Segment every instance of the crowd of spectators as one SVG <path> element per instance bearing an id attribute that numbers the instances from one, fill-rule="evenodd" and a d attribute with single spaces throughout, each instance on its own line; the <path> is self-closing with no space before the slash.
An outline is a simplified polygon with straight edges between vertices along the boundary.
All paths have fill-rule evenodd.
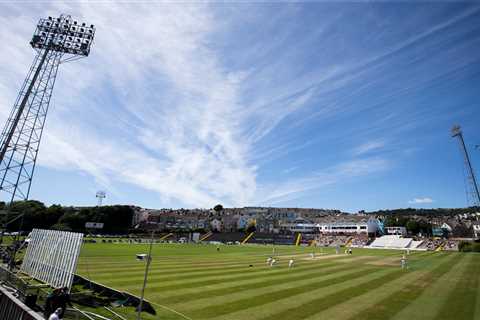
<path id="1" fill-rule="evenodd" d="M 458 251 L 458 247 L 459 241 L 453 240 L 446 240 L 444 244 L 443 250 L 452 251 Z"/>
<path id="2" fill-rule="evenodd" d="M 315 240 L 318 246 L 331 247 L 342 246 L 346 244 L 350 238 L 350 236 L 345 235 L 341 235 L 326 233 L 322 233 L 318 235 L 317 235 Z"/>
<path id="3" fill-rule="evenodd" d="M 348 245 L 352 247 L 363 247 L 368 246 L 371 240 L 366 233 L 352 234 L 321 233 L 317 234 L 305 234 L 302 240 L 307 239 L 309 244 L 314 239 L 317 246 L 329 247 L 344 246 Z M 420 245 L 415 248 L 433 251 L 440 247 L 444 250 L 453 251 L 458 251 L 458 247 L 459 241 L 450 239 L 420 238 L 414 237 L 414 241 L 423 241 Z M 133 244 L 148 243 L 152 240 L 147 236 L 139 238 L 137 234 L 136 238 L 129 236 L 120 236 L 108 238 L 108 237 L 96 239 L 92 238 L 85 238 L 83 242 L 90 243 L 128 243 Z M 279 234 L 266 237 L 267 234 L 259 234 L 256 239 L 252 239 L 251 243 L 279 243 L 290 244 L 294 243 L 294 239 L 292 235 L 288 236 Z M 173 234 L 166 239 L 155 237 L 154 242 L 157 243 L 186 241 L 185 234 Z M 244 234 L 240 234 L 239 238 L 231 239 L 232 234 L 217 234 L 225 237 L 225 239 L 208 239 L 215 240 L 226 243 L 228 239 L 233 243 L 238 242 L 244 238 Z M 0 248 L 0 258 L 8 256 L 5 248 Z"/>
<path id="4" fill-rule="evenodd" d="M 351 246 L 354 247 L 363 247 L 367 245 L 369 241 L 368 235 L 364 233 L 359 233 L 361 234 L 355 234 L 351 239 Z"/>
<path id="5" fill-rule="evenodd" d="M 416 248 L 423 249 L 432 250 L 432 251 L 438 248 L 444 241 L 445 240 L 437 239 L 426 239 Z"/>

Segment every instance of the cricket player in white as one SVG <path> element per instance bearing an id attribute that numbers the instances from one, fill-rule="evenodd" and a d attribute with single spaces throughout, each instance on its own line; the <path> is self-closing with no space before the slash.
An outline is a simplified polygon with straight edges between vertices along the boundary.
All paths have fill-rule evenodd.
<path id="1" fill-rule="evenodd" d="M 294 261 L 295 260 L 291 259 L 289 261 L 288 267 L 291 268 L 293 267 Z"/>
<path id="2" fill-rule="evenodd" d="M 59 314 L 60 315 L 62 311 L 62 309 L 61 308 L 57 308 L 55 312 L 49 316 L 48 320 L 60 320 Z"/>
<path id="3" fill-rule="evenodd" d="M 403 270 L 407 268 L 407 260 L 405 256 L 406 255 L 404 255 L 401 260 L 401 269 Z"/>
<path id="4" fill-rule="evenodd" d="M 270 265 L 270 267 L 273 267 L 275 265 L 276 261 L 276 260 L 272 258 Z"/>

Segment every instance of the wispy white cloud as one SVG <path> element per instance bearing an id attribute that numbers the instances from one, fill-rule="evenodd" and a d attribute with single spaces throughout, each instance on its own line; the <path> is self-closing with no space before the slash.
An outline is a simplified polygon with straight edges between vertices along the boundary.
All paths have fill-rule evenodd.
<path id="1" fill-rule="evenodd" d="M 40 166 L 70 171 L 76 170 L 88 173 L 101 185 L 113 190 L 119 181 L 156 192 L 166 204 L 209 207 L 218 202 L 228 205 L 271 204 L 296 199 L 313 190 L 349 179 L 374 174 L 388 169 L 391 164 L 388 159 L 371 155 L 384 148 L 388 139 L 372 139 L 372 131 L 413 122 L 401 117 L 403 110 L 390 112 L 387 120 L 365 125 L 353 124 L 351 131 L 340 128 L 326 128 L 330 123 L 318 123 L 304 131 L 306 126 L 325 117 L 342 117 L 380 107 L 382 100 L 371 98 L 372 87 L 385 83 L 391 72 L 384 72 L 393 56 L 477 12 L 473 9 L 381 50 L 364 50 L 364 43 L 352 48 L 331 48 L 330 43 L 343 43 L 342 34 L 334 28 L 347 16 L 325 12 L 325 17 L 300 40 L 290 27 L 276 33 L 278 27 L 297 13 L 294 6 L 288 6 L 266 22 L 261 13 L 246 15 L 240 8 L 236 15 L 219 16 L 215 6 L 206 3 L 182 4 L 134 3 L 53 2 L 40 6 L 32 5 L 21 11 L 13 4 L 2 5 L 8 14 L 0 14 L 0 42 L 10 44 L 0 51 L 0 59 L 10 63 L 0 65 L 0 121 L 4 121 L 32 57 L 27 45 L 33 25 L 40 16 L 56 15 L 60 12 L 74 12 L 79 19 L 97 25 L 97 37 L 90 58 L 62 65 L 39 157 Z M 288 177 L 279 183 L 259 179 L 259 166 L 268 161 L 314 145 L 321 138 L 332 141 L 354 135 L 360 141 L 369 141 L 356 147 L 345 146 L 351 157 L 338 164 L 329 163 L 323 169 L 287 168 L 282 171 L 299 173 L 297 178 Z M 226 54 L 223 47 L 242 41 L 231 25 L 238 23 L 242 28 L 260 21 L 266 30 L 267 38 L 247 37 L 241 50 Z M 390 90 L 383 99 L 394 99 L 413 89 L 416 83 Z M 352 104 L 350 98 L 369 96 L 360 104 Z M 336 145 L 334 152 L 342 152 Z M 421 83 L 429 84 L 430 78 Z M 316 156 L 322 157 L 322 149 Z"/>
<path id="2" fill-rule="evenodd" d="M 75 12 L 78 18 L 96 24 L 97 38 L 90 57 L 79 62 L 62 65 L 55 93 L 55 107 L 51 110 L 38 164 L 58 169 L 84 171 L 93 176 L 99 184 L 110 187 L 118 181 L 130 183 L 157 192 L 163 196 L 191 206 L 209 206 L 220 201 L 230 205 L 247 204 L 256 188 L 254 167 L 245 161 L 249 146 L 241 137 L 235 115 L 239 107 L 236 101 L 237 87 L 243 75 L 229 73 L 219 65 L 217 54 L 207 43 L 214 21 L 206 5 L 111 4 L 105 5 L 53 3 L 49 10 L 53 12 Z M 29 60 L 26 44 L 32 30 L 25 30 L 25 37 L 17 37 L 20 24 L 32 26 L 35 20 L 10 18 L 3 24 L 9 26 L 2 34 L 7 35 L 14 48 L 22 47 L 20 59 Z M 8 70 L 19 79 L 25 70 L 14 65 Z M 16 86 L 2 82 L 7 92 L 14 92 Z M 6 61 L 10 51 L 2 54 Z M 103 99 L 107 105 L 100 104 Z"/>
<path id="3" fill-rule="evenodd" d="M 413 200 L 409 200 L 408 203 L 411 204 L 429 204 L 434 202 L 434 200 L 428 197 L 425 197 L 421 198 L 414 198 Z"/>
<path id="4" fill-rule="evenodd" d="M 303 196 L 308 192 L 338 183 L 344 183 L 360 177 L 375 174 L 379 174 L 391 167 L 392 163 L 389 160 L 376 157 L 361 159 L 354 159 L 340 163 L 324 170 L 318 171 L 308 176 L 289 180 L 282 183 L 279 183 L 274 186 L 269 186 L 266 191 L 262 195 L 262 190 L 259 190 L 259 194 L 258 203 L 264 205 L 273 205 L 296 199 Z"/>
<path id="5" fill-rule="evenodd" d="M 298 166 L 293 166 L 288 168 L 287 168 L 282 171 L 284 174 L 288 174 L 298 169 Z"/>
<path id="6" fill-rule="evenodd" d="M 353 149 L 353 154 L 357 156 L 365 154 L 382 149 L 385 145 L 385 142 L 381 140 L 373 140 L 375 141 L 370 141 L 363 144 Z"/>

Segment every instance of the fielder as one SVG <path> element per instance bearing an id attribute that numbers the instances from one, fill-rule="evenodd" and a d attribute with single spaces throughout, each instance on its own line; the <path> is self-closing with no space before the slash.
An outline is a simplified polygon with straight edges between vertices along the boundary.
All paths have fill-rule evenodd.
<path id="1" fill-rule="evenodd" d="M 294 261 L 295 260 L 291 259 L 289 261 L 288 267 L 291 268 L 293 267 Z"/>

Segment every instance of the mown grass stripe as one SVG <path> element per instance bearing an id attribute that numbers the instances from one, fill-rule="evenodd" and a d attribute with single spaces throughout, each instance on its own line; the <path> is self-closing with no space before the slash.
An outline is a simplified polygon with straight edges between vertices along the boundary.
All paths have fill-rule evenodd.
<path id="1" fill-rule="evenodd" d="M 413 282 L 420 278 L 425 273 L 421 271 L 410 271 L 408 274 L 391 282 L 385 283 L 380 287 L 372 291 L 370 291 L 360 296 L 355 297 L 349 300 L 343 301 L 330 308 L 322 310 L 319 314 L 315 314 L 303 320 L 314 320 L 319 318 L 326 319 L 345 320 L 357 314 L 361 314 L 361 311 L 369 306 L 374 304 L 390 295 L 392 291 L 397 290 L 402 287 L 411 282 Z M 404 320 L 408 318 L 400 318 Z"/>
<path id="2" fill-rule="evenodd" d="M 310 283 L 303 285 L 274 291 L 261 295 L 246 298 L 233 301 L 233 302 L 222 304 L 220 308 L 218 305 L 209 306 L 201 309 L 197 309 L 192 311 L 196 318 L 207 318 L 227 314 L 249 306 L 248 308 L 265 304 L 281 299 L 287 296 L 291 296 L 324 287 L 335 285 L 364 276 L 369 273 L 372 273 L 380 271 L 380 269 L 365 267 L 360 270 L 345 275 L 345 274 L 329 279 L 317 281 L 314 278 Z"/>
<path id="3" fill-rule="evenodd" d="M 154 276 L 158 275 L 165 276 L 165 278 L 169 278 L 173 275 L 188 277 L 190 275 L 200 274 L 200 275 L 218 272 L 219 271 L 233 271 L 243 269 L 245 269 L 246 265 L 245 263 L 238 263 L 226 266 L 209 266 L 208 268 L 196 266 L 191 266 L 188 268 L 182 268 L 184 267 L 166 269 L 162 267 L 158 267 L 152 266 L 152 269 L 149 275 Z M 127 277 L 133 275 L 139 274 L 143 272 L 145 268 L 145 265 L 141 268 L 130 268 L 126 271 L 111 268 L 109 271 L 101 271 L 95 270 L 95 275 L 100 276 L 107 275 L 105 276 L 110 276 L 114 273 L 116 277 Z"/>
<path id="4" fill-rule="evenodd" d="M 232 291 L 227 292 L 223 295 L 215 297 L 211 297 L 207 295 L 203 295 L 203 290 L 211 288 L 214 289 L 220 289 L 223 287 L 229 287 L 228 282 L 211 286 L 204 287 L 200 292 L 201 299 L 196 299 L 170 304 L 169 305 L 189 313 L 192 310 L 202 309 L 208 306 L 217 305 L 221 307 L 226 303 L 234 302 L 234 301 L 248 297 L 259 296 L 275 291 L 300 286 L 316 281 L 330 279 L 344 274 L 346 275 L 351 273 L 356 270 L 360 270 L 358 264 L 353 267 L 347 268 L 343 271 L 339 272 L 337 271 L 338 267 L 343 267 L 341 264 L 324 270 L 323 274 L 314 277 L 312 276 L 305 279 L 294 282 L 285 281 L 296 274 L 296 271 L 291 271 L 283 276 L 279 276 L 275 279 L 271 278 L 268 280 L 275 280 L 277 283 L 271 286 L 258 288 L 255 286 L 255 282 L 263 281 L 264 279 L 260 277 L 254 280 L 249 290 L 239 291 L 238 292 Z M 155 291 L 147 295 L 157 301 L 163 301 L 163 297 Z M 187 289 L 186 291 L 182 290 L 182 293 L 189 293 L 195 296 L 199 294 L 198 289 Z M 230 283 L 230 286 L 236 284 L 240 284 L 240 282 Z M 315 270 L 308 272 L 311 273 L 315 272 Z M 249 306 L 244 306 L 245 310 Z M 250 281 L 245 281 L 244 284 Z M 172 292 L 174 295 L 176 292 Z"/>
<path id="5" fill-rule="evenodd" d="M 226 268 L 238 266 L 243 266 L 251 264 L 259 264 L 264 265 L 266 260 L 252 259 L 237 259 L 227 263 L 223 261 L 211 261 L 207 264 L 208 263 L 202 264 L 197 262 L 193 260 L 186 264 L 174 264 L 167 266 L 160 264 L 152 263 L 151 267 L 156 271 L 161 272 L 172 272 L 184 270 L 192 270 L 222 268 Z M 145 266 L 141 263 L 137 262 L 134 264 L 127 264 L 119 266 L 112 266 L 101 268 L 95 267 L 98 273 L 108 273 L 114 270 L 122 269 L 123 270 L 128 270 L 121 272 L 128 274 L 129 272 L 133 272 L 137 270 L 143 270 Z M 89 266 L 80 266 L 79 270 L 85 269 Z M 348 259 L 348 256 L 344 256 L 337 259 Z M 303 262 L 310 261 L 308 260 L 300 260 Z"/>
<path id="6" fill-rule="evenodd" d="M 182 273 L 173 275 L 165 276 L 161 274 L 157 274 L 149 275 L 149 280 L 152 282 L 162 282 L 156 287 L 157 289 L 168 290 L 174 288 L 178 288 L 178 286 L 184 286 L 184 288 L 201 286 L 209 284 L 220 283 L 224 281 L 235 281 L 250 278 L 246 276 L 247 272 L 250 276 L 254 276 L 258 274 L 262 275 L 268 272 L 268 268 L 260 268 L 253 270 L 244 264 L 243 267 L 233 270 L 225 270 L 213 272 L 204 271 L 200 273 L 188 274 L 182 274 Z M 125 285 L 127 286 L 132 283 L 136 283 L 137 279 L 130 277 L 132 278 L 117 280 L 114 282 L 118 285 Z M 310 265 L 304 269 L 312 268 L 316 267 L 312 265 Z M 141 277 L 141 274 L 136 275 Z"/>
<path id="7" fill-rule="evenodd" d="M 444 304 L 449 303 L 447 299 L 451 289 L 455 287 L 458 280 L 462 277 L 465 270 L 468 265 L 468 259 L 462 259 L 461 263 L 455 266 L 455 268 L 451 269 L 435 282 L 428 286 L 420 296 L 413 301 L 406 307 L 395 315 L 391 320 L 397 320 L 421 318 L 423 320 L 437 320 L 436 316 L 437 312 Z M 451 253 L 451 256 L 456 256 L 460 259 L 459 254 Z M 423 276 L 425 272 L 421 272 Z"/>
<path id="8" fill-rule="evenodd" d="M 213 259 L 205 260 L 206 261 L 192 259 L 187 261 L 161 262 L 163 261 L 152 261 L 152 266 L 156 266 L 166 268 L 185 267 L 192 266 L 192 263 L 199 267 L 206 267 L 214 265 L 222 265 L 226 266 L 231 264 L 235 264 L 239 262 L 239 259 L 225 260 L 220 260 L 211 258 Z M 82 260 L 78 263 L 80 267 L 86 267 L 90 265 L 95 265 L 100 270 L 108 270 L 112 268 L 112 266 L 116 268 L 122 268 L 126 266 L 141 266 L 141 263 L 129 256 L 129 260 L 123 262 L 114 262 L 102 264 L 98 262 L 88 261 Z M 254 261 L 264 261 L 264 259 L 254 258 L 255 259 L 250 258 L 249 260 Z"/>
<path id="9" fill-rule="evenodd" d="M 163 259 L 163 257 L 156 257 L 152 264 L 152 267 L 161 268 L 165 270 L 183 268 L 188 268 L 193 265 L 197 267 L 226 266 L 238 264 L 241 261 L 256 263 L 260 263 L 265 261 L 264 258 L 268 255 L 263 255 L 259 257 L 252 258 L 252 256 L 236 257 L 236 259 L 228 260 L 224 256 L 213 257 L 210 259 L 203 260 L 194 258 L 183 261 L 176 259 L 170 262 L 158 261 L 158 259 Z M 126 259 L 123 257 L 115 257 L 115 260 L 99 261 L 94 261 L 94 259 L 82 257 L 79 263 L 78 269 L 81 271 L 92 266 L 99 272 L 108 272 L 114 269 L 143 269 L 143 264 L 133 259 L 133 254 Z M 318 260 L 343 259 L 352 256 L 339 256 L 333 254 L 333 255 L 321 255 Z M 305 253 L 294 259 L 298 260 L 299 259 L 303 260 L 308 257 Z M 399 255 L 395 252 L 387 255 L 378 256 L 376 257 L 392 256 Z"/>
<path id="10" fill-rule="evenodd" d="M 254 260 L 243 261 L 235 260 L 236 264 L 231 264 L 226 267 L 222 263 L 216 264 L 213 263 L 206 268 L 199 266 L 193 261 L 188 268 L 180 267 L 165 268 L 161 266 L 152 265 L 149 275 L 154 276 L 161 276 L 165 275 L 166 278 L 171 279 L 170 275 L 188 275 L 188 273 L 203 273 L 214 272 L 220 270 L 227 270 L 231 267 L 231 271 L 236 268 L 240 270 L 247 267 L 251 264 L 255 266 L 265 266 L 265 260 L 261 260 L 252 261 Z M 129 271 L 119 271 L 120 268 L 116 267 L 111 267 L 106 271 L 99 270 L 95 267 L 95 275 L 97 278 L 108 277 L 115 275 L 115 277 L 135 275 L 136 274 L 142 274 L 144 269 L 143 265 L 140 267 L 132 268 L 122 267 L 121 270 L 127 269 Z M 298 265 L 321 263 L 325 260 L 325 263 L 329 263 L 335 259 L 326 259 L 321 261 L 313 260 L 299 260 Z M 358 257 L 344 256 L 335 258 L 338 261 L 347 262 L 358 259 Z M 85 274 L 87 270 L 80 269 L 80 274 Z M 362 258 L 368 259 L 374 257 L 362 256 Z M 87 269 L 91 270 L 91 267 Z"/>
<path id="11" fill-rule="evenodd" d="M 253 247 L 240 246 L 222 247 L 222 253 L 216 252 L 215 246 L 167 245 L 159 245 L 154 248 L 154 259 L 145 297 L 153 302 L 169 306 L 198 320 L 198 310 L 212 308 L 211 316 L 217 320 L 242 320 L 247 319 L 258 320 L 276 315 L 275 319 L 304 319 L 302 315 L 285 312 L 296 307 L 307 306 L 310 301 L 325 299 L 342 290 L 357 290 L 357 288 L 385 275 L 399 270 L 402 251 L 394 251 L 354 249 L 354 256 L 334 255 L 318 255 L 316 260 L 305 259 L 312 248 L 287 247 L 277 248 L 281 262 L 279 266 L 272 269 L 265 267 L 265 258 L 271 254 L 271 247 L 259 246 Z M 88 268 L 95 280 L 116 288 L 138 294 L 140 290 L 144 264 L 134 260 L 135 253 L 143 251 L 142 246 L 101 245 L 89 247 L 82 259 L 81 263 L 86 262 L 82 270 Z M 400 288 L 417 280 L 425 273 L 433 270 L 445 255 L 441 253 L 423 252 L 411 252 L 409 258 L 411 269 L 404 277 L 400 277 L 376 290 L 372 290 L 349 299 L 338 296 L 339 300 L 331 300 L 332 307 L 320 309 L 314 306 L 307 319 L 321 319 L 325 316 L 337 319 L 347 319 L 389 296 Z M 468 261 L 464 259 L 455 278 L 448 278 L 450 285 L 438 286 L 440 279 L 430 285 L 417 300 L 425 301 L 433 311 L 432 320 L 436 311 L 457 286 L 457 279 L 465 278 L 464 272 Z M 273 292 L 302 287 L 309 284 L 335 278 L 342 278 L 356 272 L 361 272 L 360 268 L 375 268 L 375 272 L 368 272 L 363 276 L 325 287 L 317 286 L 288 296 L 289 291 L 270 300 L 247 304 L 238 304 L 227 313 L 222 310 L 226 307 L 248 298 L 261 299 L 266 296 L 271 296 Z M 421 304 L 411 303 L 395 315 L 395 319 L 405 319 L 398 317 L 407 313 L 412 319 L 423 309 Z M 440 299 L 431 298 L 433 287 L 445 290 Z M 160 312 L 157 317 L 150 317 L 145 314 L 145 319 L 176 319 Z M 286 269 L 286 263 L 291 256 L 297 262 L 293 270 Z M 366 264 L 365 258 L 377 260 L 374 264 Z M 128 311 L 128 319 L 136 318 L 133 312 Z M 480 304 L 480 295 L 476 294 L 476 304 Z M 248 268 L 248 264 L 254 264 L 254 268 Z M 123 279 L 127 280 L 128 284 L 122 284 Z M 349 309 L 342 314 L 342 308 Z M 325 248 L 324 252 L 334 252 Z"/>
<path id="12" fill-rule="evenodd" d="M 312 273 L 298 272 L 298 269 L 294 270 L 289 270 L 283 273 L 278 273 L 269 277 L 267 275 L 260 278 L 255 278 L 253 282 L 249 281 L 239 284 L 234 283 L 234 285 L 222 288 L 217 288 L 209 290 L 203 290 L 201 295 L 192 295 L 192 293 L 185 293 L 185 294 L 169 296 L 162 299 L 162 302 L 167 304 L 184 302 L 184 303 L 193 301 L 207 297 L 212 297 L 223 296 L 232 293 L 238 293 L 249 290 L 257 290 L 259 289 L 277 285 L 280 281 L 284 284 L 319 277 L 331 271 L 339 272 L 351 270 L 351 266 L 339 266 L 332 264 L 327 267 L 327 265 L 318 266 L 314 268 L 308 269 L 308 271 L 313 270 L 319 270 Z M 285 277 L 286 275 L 294 273 L 296 275 L 289 277 Z"/>
<path id="13" fill-rule="evenodd" d="M 310 278 L 291 283 L 285 280 L 293 276 L 307 275 L 319 272 L 323 278 L 331 277 L 338 270 L 339 264 L 326 266 L 320 265 L 316 268 L 310 268 L 307 270 L 302 270 L 295 268 L 291 271 L 285 267 L 279 268 L 275 270 L 267 270 L 264 276 L 260 275 L 241 281 L 227 281 L 220 283 L 209 285 L 199 288 L 189 288 L 185 289 L 179 286 L 178 290 L 166 292 L 154 288 L 148 292 L 148 296 L 159 301 L 163 302 L 165 297 L 173 297 L 180 295 L 195 297 L 187 301 L 177 302 L 169 305 L 181 308 L 186 306 L 188 310 L 193 309 L 202 308 L 208 305 L 214 304 L 222 302 L 230 301 L 247 296 L 258 295 L 272 290 L 272 287 L 256 287 L 254 284 L 265 281 L 272 281 L 276 282 L 274 289 L 278 289 L 282 287 L 292 287 L 298 284 L 305 283 L 310 280 Z M 224 295 L 215 297 L 212 299 L 206 294 L 205 290 L 226 290 Z M 228 290 L 233 286 L 238 286 L 240 285 L 248 285 L 250 290 L 246 291 L 238 291 Z M 343 268 L 344 264 L 339 266 Z"/>
<path id="14" fill-rule="evenodd" d="M 480 262 L 471 256 L 466 269 L 458 280 L 456 285 L 450 292 L 447 301 L 449 302 L 439 309 L 436 318 L 440 320 L 445 319 L 479 319 L 475 317 L 475 313 L 477 306 L 477 300 L 479 281 L 480 276 L 478 272 L 480 268 Z"/>
<path id="15" fill-rule="evenodd" d="M 228 314 L 212 318 L 215 320 L 234 320 L 255 319 L 257 320 L 271 315 L 275 313 L 282 319 L 291 319 L 289 318 L 283 318 L 283 314 L 282 311 L 305 303 L 305 302 L 327 296 L 333 293 L 350 287 L 354 284 L 366 283 L 381 276 L 389 271 L 388 269 L 382 269 L 377 271 L 367 273 L 357 278 L 330 286 L 320 287 L 293 295 L 294 296 L 286 296 L 271 302 L 250 308 L 247 306 Z M 292 284 L 287 287 L 293 287 L 305 284 L 311 280 L 306 280 L 301 283 Z M 348 274 L 353 272 L 353 270 L 358 270 L 358 267 L 353 266 L 351 271 L 343 273 Z M 329 278 L 340 276 L 340 273 L 329 275 Z M 221 308 L 223 301 L 216 304 Z M 263 290 L 263 293 L 271 292 L 268 290 Z"/>
<path id="16" fill-rule="evenodd" d="M 178 273 L 184 271 L 212 270 L 218 270 L 243 266 L 243 267 L 248 266 L 248 262 L 236 260 L 237 261 L 228 264 L 222 263 L 215 263 L 213 262 L 207 265 L 202 265 L 198 264 L 194 261 L 187 265 L 174 265 L 166 267 L 162 265 L 154 264 L 151 265 L 152 273 L 159 272 L 163 273 L 168 274 Z M 98 273 L 108 273 L 114 271 L 120 271 L 121 274 L 125 273 L 127 274 L 139 270 L 143 271 L 145 267 L 144 263 L 139 263 L 134 266 L 114 266 L 107 269 L 100 269 Z M 260 264 L 262 262 L 258 260 L 249 260 L 250 263 Z"/>
<path id="17" fill-rule="evenodd" d="M 302 319 L 307 318 L 345 301 L 364 294 L 381 286 L 386 283 L 389 283 L 406 275 L 407 273 L 401 270 L 395 269 L 395 271 L 390 272 L 369 282 L 356 285 L 321 298 L 312 300 L 299 306 L 282 311 L 281 318 Z M 278 319 L 279 314 L 275 314 L 262 318 L 262 320 L 271 320 Z"/>
<path id="18" fill-rule="evenodd" d="M 408 284 L 404 286 L 399 290 L 394 291 L 388 296 L 348 319 L 350 320 L 358 319 L 358 317 L 365 317 L 368 319 L 389 319 L 393 317 L 421 295 L 427 287 L 439 279 L 462 260 L 451 256 L 447 261 L 443 261 L 436 267 L 421 277 L 417 281 Z M 441 256 L 442 260 L 448 256 Z"/>
<path id="19" fill-rule="evenodd" d="M 195 281 L 191 281 L 191 279 L 180 279 L 162 282 L 157 282 L 157 277 L 149 277 L 149 281 L 156 283 L 148 287 L 158 290 L 166 291 L 170 290 L 174 290 L 199 287 L 208 286 L 225 282 L 229 282 L 247 280 L 257 276 L 267 277 L 271 274 L 275 274 L 288 272 L 288 269 L 280 268 L 274 268 L 273 269 L 266 267 L 261 267 L 255 270 L 251 270 L 249 267 L 245 267 L 245 269 L 240 272 L 223 272 L 216 275 L 211 275 L 204 277 L 194 277 Z M 115 280 L 115 285 L 119 285 L 128 286 L 130 284 L 137 286 L 139 279 L 131 278 L 127 279 Z M 316 265 L 312 263 L 308 263 L 308 267 L 301 268 L 301 270 L 312 269 L 317 269 L 322 267 L 322 265 Z M 358 260 L 366 259 L 363 257 L 359 257 Z M 334 265 L 333 261 L 330 265 Z M 323 264 L 325 267 L 327 264 Z"/>

